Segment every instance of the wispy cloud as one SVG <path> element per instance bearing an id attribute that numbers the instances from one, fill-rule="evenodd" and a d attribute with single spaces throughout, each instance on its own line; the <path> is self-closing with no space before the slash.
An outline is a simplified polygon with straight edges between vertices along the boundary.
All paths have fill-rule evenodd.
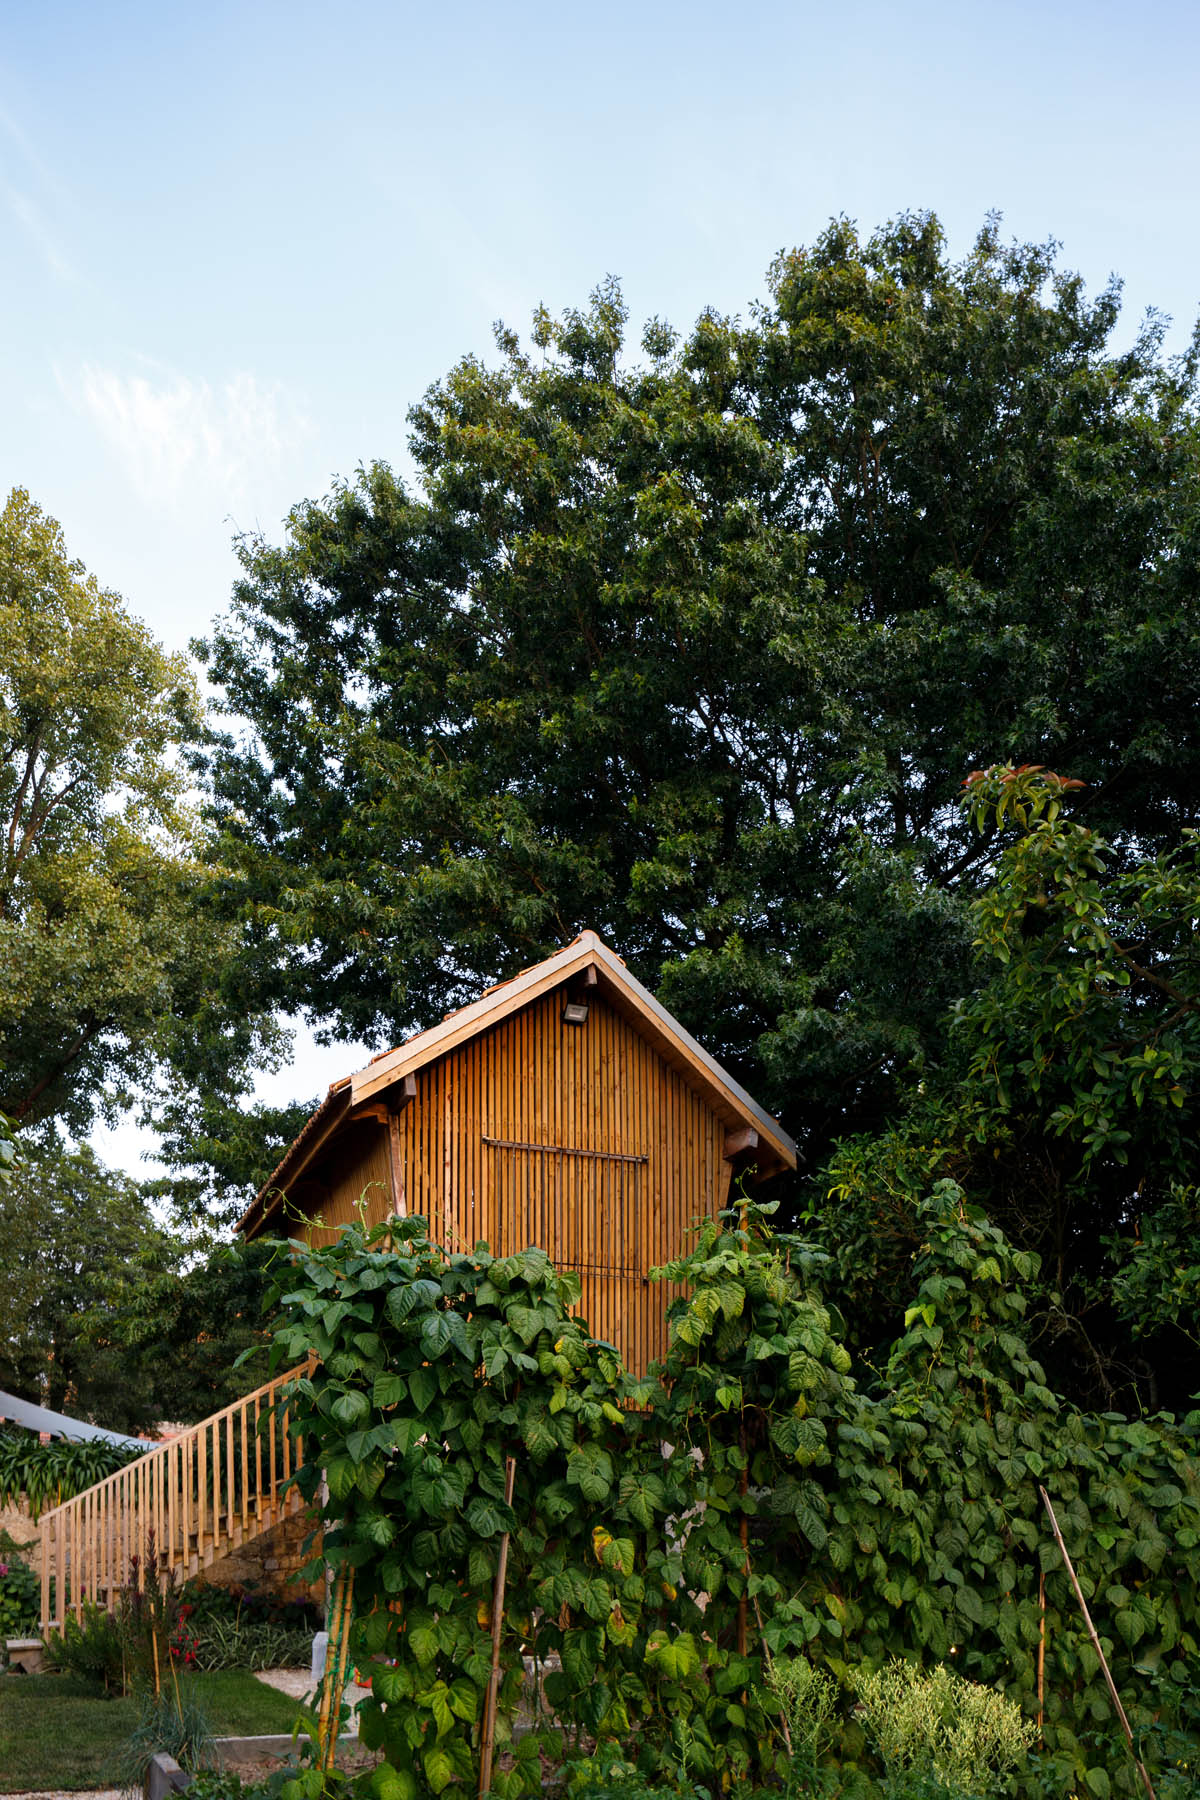
<path id="1" fill-rule="evenodd" d="M 194 499 L 199 488 L 231 508 L 253 495 L 264 477 L 287 460 L 299 440 L 311 435 L 312 425 L 286 390 L 243 371 L 216 385 L 170 371 L 134 374 L 87 364 L 73 377 L 58 372 L 61 387 L 92 423 L 143 501 L 174 507 Z"/>
<path id="2" fill-rule="evenodd" d="M 0 128 L 15 146 L 41 185 L 60 199 L 66 198 L 66 192 L 55 174 L 42 157 L 32 139 L 5 105 L 0 102 Z"/>
<path id="3" fill-rule="evenodd" d="M 51 271 L 62 280 L 72 282 L 78 279 L 76 270 L 60 247 L 42 210 L 29 196 L 5 184 L 3 191 L 7 207 L 36 245 Z"/>
<path id="4" fill-rule="evenodd" d="M 19 159 L 25 166 L 18 186 L 6 179 L 0 187 L 5 205 L 35 245 L 53 274 L 63 281 L 74 282 L 78 280 L 77 271 L 62 248 L 44 204 L 29 191 L 31 186 L 51 201 L 51 212 L 62 207 L 67 197 L 61 184 L 39 153 L 33 141 L 7 108 L 0 103 L 0 132 L 16 150 Z"/>

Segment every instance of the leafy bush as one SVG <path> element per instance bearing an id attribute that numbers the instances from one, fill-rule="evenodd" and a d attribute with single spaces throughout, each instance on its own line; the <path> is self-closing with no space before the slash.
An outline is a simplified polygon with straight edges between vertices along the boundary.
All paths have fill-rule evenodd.
<path id="1" fill-rule="evenodd" d="M 0 1642 L 7 1638 L 27 1636 L 38 1628 L 40 1608 L 40 1582 L 38 1576 L 25 1559 L 25 1551 L 6 1533 L 0 1533 Z"/>
<path id="2" fill-rule="evenodd" d="M 1161 1680 L 1154 1669 L 1147 1666 L 1138 1671 L 1144 1678 L 1155 1682 L 1161 1707 L 1161 1715 L 1137 1733 L 1138 1755 L 1156 1770 L 1155 1783 L 1158 1800 L 1193 1800 L 1200 1791 L 1200 1680 L 1190 1672 L 1182 1672 L 1180 1681 Z"/>
<path id="3" fill-rule="evenodd" d="M 285 1666 L 309 1666 L 313 1635 L 323 1624 L 321 1612 L 307 1601 L 282 1600 L 237 1586 L 228 1588 L 190 1580 L 180 1591 L 177 1626 L 171 1637 L 171 1654 L 179 1665 L 205 1672 L 231 1668 L 262 1669 Z"/>
<path id="4" fill-rule="evenodd" d="M 279 1787 L 279 1783 L 247 1783 L 234 1771 L 220 1768 L 199 1770 L 193 1774 L 186 1791 L 190 1800 L 266 1800 Z"/>
<path id="5" fill-rule="evenodd" d="M 231 1620 L 215 1615 L 206 1620 L 182 1619 L 171 1639 L 171 1655 L 177 1662 L 202 1672 L 239 1668 L 258 1670 L 274 1668 L 308 1666 L 311 1660 L 312 1634 L 307 1628 L 274 1623 L 267 1619 L 244 1618 Z"/>
<path id="6" fill-rule="evenodd" d="M 772 1658 L 767 1667 L 767 1689 L 779 1711 L 782 1737 L 788 1760 L 786 1783 L 789 1795 L 824 1791 L 826 1784 L 820 1758 L 830 1746 L 838 1730 L 838 1684 L 827 1670 L 816 1668 L 803 1656 L 784 1658 Z"/>
<path id="7" fill-rule="evenodd" d="M 113 1612 L 98 1604 L 84 1603 L 82 1622 L 69 1612 L 60 1631 L 51 1632 L 47 1648 L 53 1665 L 63 1670 L 100 1683 L 111 1693 L 128 1692 L 141 1685 L 157 1690 L 169 1665 L 172 1641 L 179 1619 L 179 1588 L 160 1572 L 153 1533 L 149 1534 L 145 1570 L 136 1556 L 131 1558 L 127 1581 L 118 1591 Z"/>
<path id="8" fill-rule="evenodd" d="M 152 1530 L 147 1537 L 147 1553 L 144 1566 L 136 1555 L 130 1559 L 127 1581 L 118 1592 L 116 1610 L 118 1628 L 124 1651 L 124 1683 L 127 1691 L 138 1685 L 152 1686 L 157 1692 L 168 1663 L 172 1641 L 178 1629 L 181 1603 L 180 1590 L 171 1574 L 164 1574 L 161 1568 L 154 1534 Z"/>
<path id="9" fill-rule="evenodd" d="M 621 1749 L 611 1743 L 600 1743 L 592 1756 L 568 1760 L 562 1771 L 563 1788 L 569 1800 L 708 1800 L 706 1787 L 686 1787 L 686 1766 L 680 1769 L 680 1785 L 656 1783 L 646 1777 Z"/>
<path id="10" fill-rule="evenodd" d="M 263 1594 L 238 1584 L 228 1587 L 220 1586 L 197 1578 L 184 1583 L 180 1591 L 182 1618 L 206 1621 L 215 1618 L 227 1621 L 264 1621 L 296 1631 L 314 1632 L 321 1629 L 324 1623 L 322 1610 L 305 1599 L 280 1599 L 272 1594 Z"/>
<path id="11" fill-rule="evenodd" d="M 0 1431 L 0 1506 L 21 1503 L 23 1498 L 35 1522 L 43 1511 L 58 1506 L 138 1458 L 144 1451 L 99 1440 L 75 1441 L 57 1438 L 43 1445 L 35 1434 L 22 1431 Z"/>
<path id="12" fill-rule="evenodd" d="M 124 1639 L 117 1618 L 103 1607 L 92 1603 L 84 1603 L 82 1620 L 77 1620 L 73 1612 L 67 1614 L 61 1631 L 51 1631 L 47 1640 L 47 1655 L 53 1667 L 103 1687 L 110 1695 L 124 1692 L 126 1659 Z"/>
<path id="13" fill-rule="evenodd" d="M 510 1534 L 494 1789 L 507 1800 L 540 1791 L 541 1754 L 556 1754 L 555 1732 L 539 1727 L 514 1742 L 525 1655 L 543 1666 L 547 1709 L 568 1733 L 635 1754 L 640 1777 L 661 1785 L 701 1781 L 713 1793 L 790 1777 L 767 1662 L 801 1656 L 844 1686 L 854 1664 L 880 1670 L 898 1656 L 930 1668 L 956 1653 L 964 1675 L 1033 1714 L 1044 1620 L 1044 1770 L 1048 1794 L 1080 1793 L 1131 1792 L 1104 1682 L 1042 1509 L 1040 1484 L 1051 1492 L 1135 1729 L 1182 1720 L 1162 1681 L 1181 1682 L 1200 1634 L 1200 1416 L 1133 1420 L 1079 1412 L 1052 1394 L 1025 1338 L 1023 1287 L 1034 1265 L 945 1181 L 921 1205 L 922 1244 L 886 1363 L 856 1368 L 825 1292 L 830 1260 L 798 1237 L 770 1234 L 752 1208 L 703 1225 L 694 1250 L 661 1272 L 686 1295 L 671 1307 L 668 1357 L 645 1381 L 633 1381 L 572 1312 L 580 1287 L 535 1249 L 504 1258 L 439 1250 L 416 1217 L 296 1252 L 288 1265 L 278 1355 L 320 1362 L 288 1395 L 293 1429 L 316 1441 L 297 1482 L 312 1504 L 324 1469 L 329 1488 L 324 1558 L 354 1570 L 353 1663 L 376 1665 L 361 1735 L 424 1794 L 466 1793 L 478 1779 L 478 1732 L 490 1671 L 488 1631 L 501 1534 Z M 948 1764 L 894 1771 L 911 1789 L 986 1761 L 983 1712 Z M 851 1716 L 841 1734 L 844 1763 L 868 1761 L 862 1723 Z M 505 1502 L 505 1460 L 512 1456 L 516 1487 Z M 1134 1672 L 1143 1662 L 1160 1669 L 1153 1687 Z"/>
<path id="14" fill-rule="evenodd" d="M 851 1677 L 868 1733 L 884 1764 L 889 1794 L 900 1800 L 924 1800 L 924 1796 L 946 1796 L 946 1800 L 983 1800 L 997 1791 L 997 1781 L 1022 1763 L 1037 1737 L 1036 1729 L 1022 1719 L 1020 1709 L 993 1689 L 963 1679 L 941 1664 L 927 1672 L 896 1658 L 883 1669 L 855 1669 Z"/>

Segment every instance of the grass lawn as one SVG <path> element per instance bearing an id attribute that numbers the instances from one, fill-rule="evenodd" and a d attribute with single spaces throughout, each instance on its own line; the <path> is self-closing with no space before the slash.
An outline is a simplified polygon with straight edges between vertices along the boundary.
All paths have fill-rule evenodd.
<path id="1" fill-rule="evenodd" d="M 137 1722 L 139 1710 L 136 1699 L 105 1699 L 98 1688 L 71 1676 L 14 1676 L 0 1676 L 0 1794 L 42 1789 L 74 1790 L 105 1785 L 114 1759 Z M 297 1703 L 241 1670 L 191 1676 L 186 1689 L 205 1710 L 215 1736 L 290 1732 L 299 1710 Z"/>

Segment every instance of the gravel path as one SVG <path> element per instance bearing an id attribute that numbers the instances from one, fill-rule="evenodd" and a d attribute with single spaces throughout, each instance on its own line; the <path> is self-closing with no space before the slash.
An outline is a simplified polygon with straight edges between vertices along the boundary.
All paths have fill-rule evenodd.
<path id="1" fill-rule="evenodd" d="M 257 1672 L 259 1680 L 296 1699 L 306 1702 L 311 1701 L 316 1690 L 309 1671 L 296 1669 L 275 1669 Z M 368 1693 L 369 1689 L 349 1682 L 344 1691 L 344 1702 L 353 1710 L 348 1729 L 349 1735 L 357 1736 L 358 1730 L 357 1705 Z"/>

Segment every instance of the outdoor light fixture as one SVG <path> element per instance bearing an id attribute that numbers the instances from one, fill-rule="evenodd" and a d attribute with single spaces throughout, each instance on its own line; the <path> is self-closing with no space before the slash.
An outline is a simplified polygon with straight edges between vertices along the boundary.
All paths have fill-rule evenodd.
<path id="1" fill-rule="evenodd" d="M 580 1026 L 586 1023 L 588 1016 L 589 1008 L 587 1002 L 569 999 L 563 1007 L 562 1020 L 565 1025 Z"/>

